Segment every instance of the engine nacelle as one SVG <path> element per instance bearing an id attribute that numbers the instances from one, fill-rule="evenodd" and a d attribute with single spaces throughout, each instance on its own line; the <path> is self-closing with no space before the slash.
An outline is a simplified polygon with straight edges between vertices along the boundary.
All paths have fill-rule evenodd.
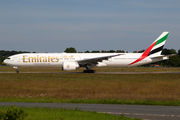
<path id="1" fill-rule="evenodd" d="M 68 71 L 75 70 L 78 68 L 79 68 L 79 64 L 76 62 L 63 62 L 63 65 L 62 70 Z"/>

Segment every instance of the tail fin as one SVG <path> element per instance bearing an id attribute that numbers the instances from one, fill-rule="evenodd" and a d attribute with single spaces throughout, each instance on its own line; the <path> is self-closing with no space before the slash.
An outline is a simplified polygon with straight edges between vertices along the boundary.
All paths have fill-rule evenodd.
<path id="1" fill-rule="evenodd" d="M 151 44 L 153 45 L 152 48 L 149 53 L 148 56 L 152 56 L 153 57 L 161 55 L 161 53 L 165 43 L 168 36 L 169 32 L 164 32 Z"/>
<path id="2" fill-rule="evenodd" d="M 140 58 L 139 58 L 133 62 L 128 65 L 130 65 L 134 64 L 144 59 L 148 56 L 155 57 L 160 56 L 165 43 L 168 35 L 170 33 L 168 32 L 163 32 L 151 45 L 147 48 Z"/>

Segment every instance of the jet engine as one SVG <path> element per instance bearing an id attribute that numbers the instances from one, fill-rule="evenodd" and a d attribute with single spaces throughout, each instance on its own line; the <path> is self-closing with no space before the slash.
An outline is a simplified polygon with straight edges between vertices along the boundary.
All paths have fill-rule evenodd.
<path id="1" fill-rule="evenodd" d="M 79 68 L 79 64 L 78 63 L 73 61 L 74 62 L 63 62 L 63 65 L 62 70 L 68 71 L 75 70 L 78 68 Z"/>

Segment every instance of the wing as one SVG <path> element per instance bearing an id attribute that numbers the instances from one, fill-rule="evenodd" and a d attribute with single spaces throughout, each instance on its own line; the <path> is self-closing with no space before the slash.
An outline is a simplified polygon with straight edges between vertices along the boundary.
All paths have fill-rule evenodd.
<path id="1" fill-rule="evenodd" d="M 107 56 L 97 57 L 88 59 L 80 60 L 76 61 L 81 65 L 90 64 L 91 65 L 95 65 L 99 63 L 97 62 L 102 62 L 104 60 L 108 60 L 109 58 L 121 55 L 124 55 L 122 54 L 114 54 L 116 55 L 111 55 Z"/>

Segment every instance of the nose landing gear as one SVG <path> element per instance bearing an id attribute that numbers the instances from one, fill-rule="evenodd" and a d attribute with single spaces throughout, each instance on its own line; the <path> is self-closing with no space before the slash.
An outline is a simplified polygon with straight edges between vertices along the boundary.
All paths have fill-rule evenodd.
<path id="1" fill-rule="evenodd" d="M 14 66 L 13 67 L 15 70 L 16 68 L 16 73 L 19 73 L 18 67 Z"/>

